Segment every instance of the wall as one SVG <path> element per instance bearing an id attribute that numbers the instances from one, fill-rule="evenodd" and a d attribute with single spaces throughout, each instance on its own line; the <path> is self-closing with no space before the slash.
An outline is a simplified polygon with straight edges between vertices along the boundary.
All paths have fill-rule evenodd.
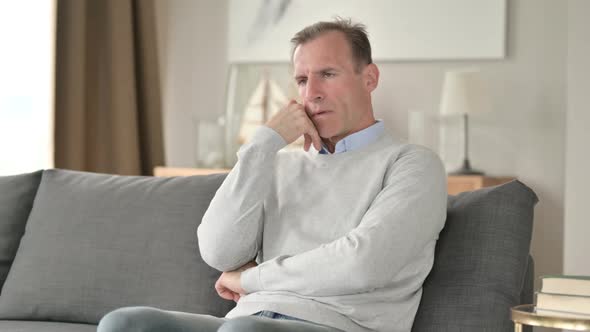
<path id="1" fill-rule="evenodd" d="M 197 157 L 197 139 L 196 130 L 199 120 L 213 120 L 223 113 L 225 102 L 225 89 L 227 72 L 226 53 L 227 18 L 227 0 L 167 0 L 165 1 L 156 1 L 162 75 L 164 122 L 164 132 L 166 164 L 181 167 L 190 167 L 195 165 Z"/>
<path id="2" fill-rule="evenodd" d="M 381 63 L 381 83 L 374 95 L 375 113 L 400 137 L 407 137 L 407 110 L 422 110 L 429 120 L 426 144 L 434 148 L 438 146 L 438 125 L 435 121 L 444 71 L 451 68 L 477 65 L 482 69 L 490 87 L 495 106 L 494 112 L 473 117 L 471 124 L 471 159 L 473 166 L 482 169 L 492 175 L 514 175 L 533 188 L 540 198 L 536 211 L 532 248 L 532 253 L 536 260 L 536 275 L 562 272 L 564 245 L 564 160 L 566 100 L 567 6 L 565 2 L 549 0 L 509 0 L 508 7 L 507 58 L 495 61 L 460 61 Z M 227 19 L 227 1 L 206 1 L 172 0 L 161 3 L 164 26 L 160 30 L 166 48 L 164 58 L 165 96 L 167 164 L 171 166 L 194 166 L 195 141 L 190 121 L 195 118 L 214 118 L 223 113 L 226 66 L 224 62 Z M 575 150 L 582 147 L 572 146 Z"/>
<path id="3" fill-rule="evenodd" d="M 568 48 L 567 84 L 568 88 L 567 99 L 568 103 L 566 143 L 565 210 L 564 245 L 564 272 L 568 274 L 577 274 L 590 275 L 590 262 L 588 256 L 590 252 L 590 242 L 588 238 L 590 231 L 590 219 L 588 215 L 588 188 L 590 188 L 590 156 L 588 152 L 590 139 L 590 133 L 587 129 L 590 122 L 590 66 L 590 22 L 587 18 L 587 14 L 590 13 L 590 2 L 583 0 L 569 1 L 568 16 Z"/>

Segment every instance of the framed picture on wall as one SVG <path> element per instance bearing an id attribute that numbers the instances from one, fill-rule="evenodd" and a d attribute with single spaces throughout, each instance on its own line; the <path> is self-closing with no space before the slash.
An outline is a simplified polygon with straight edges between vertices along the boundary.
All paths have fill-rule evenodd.
<path id="1" fill-rule="evenodd" d="M 506 0 L 373 0 L 367 1 L 351 0 L 229 0 L 229 19 L 228 58 L 231 63 L 274 62 L 288 62 L 290 55 L 290 38 L 303 27 L 318 21 L 328 21 L 338 16 L 366 24 L 373 48 L 373 56 L 376 61 L 429 60 L 471 59 L 500 59 L 505 56 L 506 16 Z"/>

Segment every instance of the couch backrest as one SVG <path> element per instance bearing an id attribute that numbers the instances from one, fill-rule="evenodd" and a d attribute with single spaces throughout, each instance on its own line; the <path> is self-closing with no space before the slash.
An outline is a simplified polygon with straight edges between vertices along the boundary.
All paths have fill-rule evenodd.
<path id="1" fill-rule="evenodd" d="M 445 226 L 441 232 L 437 243 L 434 265 L 423 286 L 423 293 L 419 309 L 415 319 L 413 331 L 513 331 L 513 325 L 510 320 L 510 308 L 518 304 L 529 296 L 531 274 L 527 275 L 527 267 L 532 268 L 532 264 L 528 264 L 533 221 L 533 211 L 538 199 L 532 190 L 519 181 L 513 181 L 506 184 L 463 193 L 456 196 L 449 196 L 447 218 Z"/>
<path id="2" fill-rule="evenodd" d="M 26 221 L 28 217 L 40 182 L 42 171 L 11 176 L 0 176 L 0 288 L 1 290 L 18 248 L 19 243 L 25 229 Z"/>
<path id="3" fill-rule="evenodd" d="M 199 223 L 209 203 L 224 178 L 220 175 L 167 178 L 111 175 L 60 170 L 45 170 L 43 174 L 20 244 L 0 297 L 0 319 L 15 320 L 53 320 L 66 322 L 97 323 L 104 314 L 119 307 L 141 305 L 159 307 L 163 309 L 217 315 L 223 315 L 234 306 L 234 302 L 221 299 L 214 290 L 214 284 L 220 273 L 204 263 L 199 254 L 196 232 Z"/>
<path id="4" fill-rule="evenodd" d="M 48 319 L 94 323 L 107 311 L 123 305 L 153 305 L 176 310 L 197 311 L 208 310 L 210 314 L 223 315 L 234 305 L 219 299 L 211 287 L 220 273 L 204 265 L 199 255 L 195 230 L 210 200 L 226 175 L 176 178 L 129 177 L 58 170 L 44 171 L 40 186 L 41 172 L 0 178 L 0 285 L 12 262 L 37 192 L 23 246 L 18 251 L 14 269 L 0 298 L 0 319 Z M 434 266 L 424 284 L 422 300 L 414 323 L 413 331 L 443 331 L 472 330 L 511 331 L 513 327 L 509 318 L 509 307 L 532 300 L 532 260 L 529 254 L 534 207 L 538 199 L 532 190 L 517 180 L 509 183 L 449 197 L 447 221 L 437 243 Z M 170 242 L 178 247 L 180 255 L 164 257 Z M 181 238 L 167 231 L 167 227 L 179 227 L 186 230 Z M 184 296 L 179 287 L 199 296 Z M 79 298 L 91 299 L 93 303 L 79 304 Z M 180 303 L 174 304 L 171 294 L 178 294 Z M 64 300 L 64 289 L 71 298 Z M 57 300 L 66 301 L 59 307 Z M 186 289 L 192 285 L 199 289 Z M 38 290 L 35 285 L 45 285 Z"/>

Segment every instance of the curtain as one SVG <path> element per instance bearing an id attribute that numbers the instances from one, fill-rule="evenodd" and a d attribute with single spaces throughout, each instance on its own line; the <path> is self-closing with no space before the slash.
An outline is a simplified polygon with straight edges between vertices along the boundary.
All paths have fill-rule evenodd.
<path id="1" fill-rule="evenodd" d="M 55 168 L 129 175 L 151 175 L 155 165 L 164 165 L 160 88 L 157 53 L 154 2 L 150 0 L 57 0 L 54 137 L 55 141 Z"/>

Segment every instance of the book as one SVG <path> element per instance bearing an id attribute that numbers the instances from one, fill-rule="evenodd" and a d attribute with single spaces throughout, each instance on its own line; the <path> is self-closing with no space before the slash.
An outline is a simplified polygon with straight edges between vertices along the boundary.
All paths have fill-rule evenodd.
<path id="1" fill-rule="evenodd" d="M 566 312 L 573 314 L 584 315 L 590 315 L 590 296 L 575 295 L 557 294 L 537 292 L 537 299 L 536 303 L 537 313 L 540 310 L 548 310 Z"/>
<path id="2" fill-rule="evenodd" d="M 542 309 L 536 308 L 536 314 L 545 316 L 558 317 L 562 317 L 580 319 L 590 320 L 590 315 L 575 313 L 570 312 L 566 311 L 552 310 Z"/>
<path id="3" fill-rule="evenodd" d="M 545 293 L 562 294 L 577 295 L 590 296 L 590 276 L 555 275 L 547 275 L 541 277 L 542 284 L 541 288 L 541 292 Z"/>

